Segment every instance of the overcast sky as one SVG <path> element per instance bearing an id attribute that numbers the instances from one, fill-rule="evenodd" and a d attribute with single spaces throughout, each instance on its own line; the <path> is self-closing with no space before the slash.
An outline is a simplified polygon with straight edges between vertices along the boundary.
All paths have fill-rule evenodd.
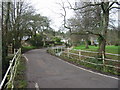
<path id="1" fill-rule="evenodd" d="M 60 5 L 57 4 L 62 2 L 61 1 L 65 2 L 66 1 L 67 3 L 67 0 L 30 0 L 29 2 L 33 5 L 36 10 L 37 8 L 37 13 L 39 13 L 44 16 L 46 16 L 52 20 L 52 22 L 51 27 L 56 30 L 58 30 L 61 25 L 62 25 L 63 21 L 63 17 L 61 17 L 60 13 L 62 13 L 62 11 Z M 115 11 L 112 15 L 111 13 L 110 17 L 116 20 L 118 19 L 118 15 L 119 14 L 115 13 L 117 11 L 113 10 L 114 11 Z M 67 10 L 67 18 L 69 18 L 73 16 L 73 11 L 71 10 Z M 75 4 L 73 3 L 77 0 L 70 0 L 68 1 L 72 4 Z M 117 23 L 113 23 L 116 25 L 117 25 Z M 68 5 L 68 3 L 65 4 Z"/>
<path id="2" fill-rule="evenodd" d="M 41 13 L 39 14 L 46 16 L 52 20 L 51 24 L 52 22 L 52 25 L 50 26 L 56 30 L 58 30 L 60 26 L 61 26 L 63 21 L 63 16 L 62 18 L 60 13 L 62 13 L 62 11 L 60 5 L 57 3 L 61 3 L 61 0 L 30 0 L 31 4 L 35 7 L 36 10 L 37 8 L 37 13 Z M 73 11 L 71 10 L 67 10 L 67 18 L 68 18 L 72 17 L 73 13 Z M 74 3 L 74 0 L 69 0 L 71 3 Z M 67 1 L 68 0 L 63 0 L 63 1 Z"/>

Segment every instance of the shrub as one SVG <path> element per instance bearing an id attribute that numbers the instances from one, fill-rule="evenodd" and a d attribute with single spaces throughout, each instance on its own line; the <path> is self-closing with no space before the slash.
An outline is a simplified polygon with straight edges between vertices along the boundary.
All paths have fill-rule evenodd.
<path id="1" fill-rule="evenodd" d="M 29 43 L 33 46 L 39 47 L 43 46 L 43 42 L 42 39 L 43 39 L 42 35 L 38 34 L 37 35 L 32 37 L 31 39 L 30 37 Z"/>
<path id="2" fill-rule="evenodd" d="M 119 46 L 120 44 L 116 43 L 115 46 Z"/>
<path id="3" fill-rule="evenodd" d="M 61 39 L 62 38 L 56 37 L 55 37 L 51 40 L 53 41 L 55 45 L 61 45 L 62 44 Z"/>

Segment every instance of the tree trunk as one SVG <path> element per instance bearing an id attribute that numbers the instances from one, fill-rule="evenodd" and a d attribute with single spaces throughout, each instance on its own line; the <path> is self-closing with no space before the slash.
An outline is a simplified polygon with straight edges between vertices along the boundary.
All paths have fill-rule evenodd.
<path id="1" fill-rule="evenodd" d="M 109 20 L 109 10 L 106 8 L 109 6 L 109 2 L 105 2 L 104 5 L 103 15 L 102 20 L 103 18 L 102 22 L 103 20 L 102 27 L 103 27 L 102 30 L 102 35 L 103 39 L 101 41 L 99 47 L 100 45 L 99 50 L 99 54 L 102 55 L 102 52 L 105 56 L 105 52 L 106 42 L 107 32 Z"/>
<path id="2" fill-rule="evenodd" d="M 85 48 L 88 49 L 89 48 L 88 43 L 88 39 L 85 39 Z"/>
<path id="3" fill-rule="evenodd" d="M 99 42 L 99 57 L 102 57 L 102 52 L 105 56 L 105 50 L 106 42 L 104 38 L 101 42 L 100 44 Z"/>
<path id="4" fill-rule="evenodd" d="M 9 13 L 10 13 L 10 2 L 7 3 L 7 14 L 6 14 L 5 25 L 3 25 L 4 22 L 3 22 L 3 20 L 2 20 L 2 28 L 3 30 L 2 30 L 2 35 L 3 35 L 2 41 L 3 40 L 3 47 L 5 48 L 3 49 L 3 57 L 6 57 L 8 55 L 7 48 L 8 47 L 8 39 L 9 37 L 8 37 L 8 29 L 9 29 L 9 24 L 8 23 L 9 23 L 9 18 L 10 18 Z M 2 14 L 3 14 L 3 9 L 2 9 Z M 2 8 L 3 8 L 3 7 Z M 3 18 L 3 17 L 2 17 Z"/>
<path id="5" fill-rule="evenodd" d="M 46 44 L 45 41 L 45 36 L 43 30 L 42 33 L 41 32 L 43 39 L 42 37 L 43 42 L 43 46 L 44 48 Z"/>
<path id="6" fill-rule="evenodd" d="M 16 7 L 17 11 L 16 9 L 16 14 L 17 18 L 16 16 L 15 20 L 14 33 L 14 37 L 15 41 L 14 44 L 14 48 L 17 49 L 21 47 L 21 43 L 22 37 L 21 32 L 22 30 L 20 28 L 20 20 L 21 22 L 20 18 L 21 14 L 22 3 L 18 2 L 16 3 Z M 14 9 L 14 13 L 15 15 L 15 11 Z M 15 6 L 14 5 L 14 7 L 15 7 Z"/>
<path id="7" fill-rule="evenodd" d="M 91 45 L 94 45 L 94 41 L 92 36 L 90 40 L 91 41 Z"/>
<path id="8" fill-rule="evenodd" d="M 6 59 L 6 58 L 8 55 L 8 34 L 9 26 L 10 14 L 9 16 L 10 10 L 10 2 L 7 2 L 7 10 L 6 14 L 5 23 L 2 16 L 2 47 L 3 47 L 2 50 L 2 66 L 3 74 L 4 74 L 7 68 L 7 64 L 9 63 Z M 3 2 L 2 4 L 2 14 L 3 16 L 4 12 L 3 9 L 4 11 L 3 6 Z"/>

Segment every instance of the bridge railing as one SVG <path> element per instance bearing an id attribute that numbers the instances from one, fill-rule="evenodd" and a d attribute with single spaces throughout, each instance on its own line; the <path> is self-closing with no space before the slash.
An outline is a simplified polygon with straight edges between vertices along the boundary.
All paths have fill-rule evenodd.
<path id="1" fill-rule="evenodd" d="M 9 88 L 13 89 L 14 87 L 14 79 L 16 74 L 18 63 L 19 65 L 19 60 L 21 56 L 21 48 L 19 49 L 18 50 L 15 54 L 12 60 L 10 60 L 9 66 L 3 78 L 1 83 L 0 84 L 0 90 L 4 88 Z M 6 81 L 7 81 L 7 82 L 6 83 Z"/>

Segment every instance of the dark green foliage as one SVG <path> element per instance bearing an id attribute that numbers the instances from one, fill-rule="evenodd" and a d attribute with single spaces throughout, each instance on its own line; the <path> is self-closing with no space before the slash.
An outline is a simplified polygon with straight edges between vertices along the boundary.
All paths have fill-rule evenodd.
<path id="1" fill-rule="evenodd" d="M 2 65 L 3 77 L 4 75 L 5 74 L 7 69 L 8 69 L 10 59 L 11 61 L 13 57 L 12 55 L 10 56 L 5 57 L 3 63 L 2 61 Z"/>
<path id="2" fill-rule="evenodd" d="M 24 53 L 30 50 L 37 48 L 38 47 L 32 46 L 26 46 L 22 47 L 22 53 Z"/>
<path id="3" fill-rule="evenodd" d="M 91 41 L 90 40 L 87 41 L 89 46 L 90 44 L 91 46 Z"/>
<path id="4" fill-rule="evenodd" d="M 53 37 L 52 41 L 54 41 L 54 44 L 57 45 L 61 45 L 62 44 L 61 39 L 62 38 L 57 37 Z"/>
<path id="5" fill-rule="evenodd" d="M 37 33 L 35 37 L 34 35 L 32 38 L 31 37 L 29 41 L 28 39 L 29 42 L 32 46 L 41 47 L 43 46 L 43 42 L 42 39 L 43 39 L 42 35 L 38 34 Z"/>
<path id="6" fill-rule="evenodd" d="M 104 40 L 104 37 L 101 35 L 99 35 L 98 40 L 99 44 L 103 42 L 102 41 Z"/>
<path id="7" fill-rule="evenodd" d="M 70 47 L 71 46 L 70 43 L 65 43 L 66 48 L 67 47 Z"/>
<path id="8" fill-rule="evenodd" d="M 116 46 L 120 46 L 120 43 L 119 42 L 114 45 Z"/>

